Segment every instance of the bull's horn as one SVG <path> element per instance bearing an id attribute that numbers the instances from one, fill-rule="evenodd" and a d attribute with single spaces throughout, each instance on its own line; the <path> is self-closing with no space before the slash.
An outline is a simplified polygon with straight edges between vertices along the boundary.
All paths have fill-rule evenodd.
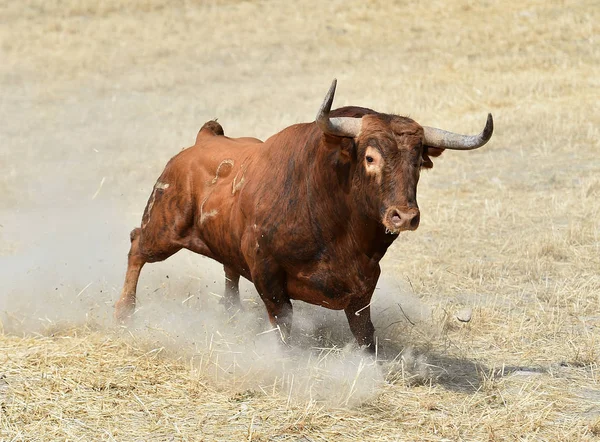
<path id="1" fill-rule="evenodd" d="M 491 138 L 493 131 L 493 119 L 491 114 L 488 114 L 487 121 L 484 129 L 480 134 L 471 136 L 458 134 L 440 129 L 431 127 L 424 126 L 424 140 L 423 144 L 427 146 L 445 149 L 460 150 L 469 150 L 476 149 L 484 145 Z"/>
<path id="2" fill-rule="evenodd" d="M 320 108 L 316 118 L 316 121 L 321 130 L 326 134 L 343 137 L 356 137 L 360 133 L 362 122 L 361 118 L 343 117 L 338 117 L 330 118 L 329 115 L 331 109 L 337 82 L 335 78 Z"/>

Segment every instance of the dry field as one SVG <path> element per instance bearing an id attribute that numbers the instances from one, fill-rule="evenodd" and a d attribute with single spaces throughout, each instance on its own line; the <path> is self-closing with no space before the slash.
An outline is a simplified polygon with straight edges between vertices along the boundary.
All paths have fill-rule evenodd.
<path id="1" fill-rule="evenodd" d="M 510 440 L 561 441 L 596 440 L 600 435 L 600 5 L 597 0 L 476 2 L 339 1 L 322 2 L 111 0 L 31 0 L 24 2 L 1 0 L 0 13 L 0 441 L 97 440 L 316 441 Z M 497 129 L 489 145 L 475 152 L 446 152 L 422 178 L 418 190 L 423 222 L 417 231 L 401 235 L 382 262 L 384 277 L 374 299 L 379 344 L 377 363 L 356 349 L 342 314 L 297 304 L 294 348 L 282 349 L 267 329 L 264 310 L 250 284 L 243 285 L 246 313 L 228 317 L 217 305 L 223 277 L 218 265 L 183 251 L 165 263 L 148 265 L 141 276 L 136 326 L 117 328 L 110 317 L 124 274 L 129 231 L 138 224 L 149 192 L 167 160 L 181 148 L 191 145 L 202 122 L 218 116 L 228 135 L 266 137 L 293 123 L 312 120 L 333 77 L 339 78 L 335 105 L 359 105 L 410 116 L 422 124 L 470 133 L 480 131 L 488 111 L 493 113 Z M 455 313 L 465 308 L 473 310 L 470 323 L 458 322 Z"/>

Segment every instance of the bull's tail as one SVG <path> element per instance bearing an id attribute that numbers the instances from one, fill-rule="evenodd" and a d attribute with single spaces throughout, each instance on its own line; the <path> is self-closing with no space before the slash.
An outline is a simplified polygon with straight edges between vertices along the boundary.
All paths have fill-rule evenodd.
<path id="1" fill-rule="evenodd" d="M 224 136 L 224 131 L 221 125 L 220 125 L 215 118 L 214 120 L 210 120 L 205 123 L 201 128 L 197 135 L 196 142 L 197 143 L 200 137 L 205 136 Z"/>

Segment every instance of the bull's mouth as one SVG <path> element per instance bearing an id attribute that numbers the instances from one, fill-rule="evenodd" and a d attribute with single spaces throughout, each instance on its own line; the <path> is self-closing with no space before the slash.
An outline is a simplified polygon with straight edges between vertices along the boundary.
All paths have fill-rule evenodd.
<path id="1" fill-rule="evenodd" d="M 385 233 L 391 235 L 398 235 L 401 231 L 397 226 L 397 225 L 400 221 L 400 217 L 396 214 L 395 214 L 391 216 L 385 216 L 383 220 L 383 224 L 385 228 Z"/>
<path id="2" fill-rule="evenodd" d="M 397 231 L 390 230 L 388 227 L 385 227 L 385 232 L 386 234 L 395 236 L 399 235 L 400 231 L 399 230 Z"/>
<path id="3" fill-rule="evenodd" d="M 399 235 L 401 231 L 401 230 L 394 225 L 393 222 L 384 219 L 383 224 L 385 228 L 385 233 L 389 235 Z"/>
<path id="4" fill-rule="evenodd" d="M 387 209 L 383 218 L 383 226 L 384 224 L 386 234 L 397 235 L 402 231 L 415 230 L 418 228 L 420 221 L 420 216 L 419 209 L 414 207 L 391 207 Z"/>

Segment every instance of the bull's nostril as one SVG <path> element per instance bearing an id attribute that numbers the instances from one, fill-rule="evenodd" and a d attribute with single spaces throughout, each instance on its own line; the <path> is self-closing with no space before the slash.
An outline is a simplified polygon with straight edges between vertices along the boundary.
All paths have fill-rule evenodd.
<path id="1" fill-rule="evenodd" d="M 418 213 L 411 219 L 410 224 L 411 228 L 415 229 L 418 227 L 420 220 L 420 214 Z"/>
<path id="2" fill-rule="evenodd" d="M 394 225 L 398 225 L 401 223 L 402 219 L 400 215 L 397 211 L 394 211 L 391 216 L 391 220 Z"/>

